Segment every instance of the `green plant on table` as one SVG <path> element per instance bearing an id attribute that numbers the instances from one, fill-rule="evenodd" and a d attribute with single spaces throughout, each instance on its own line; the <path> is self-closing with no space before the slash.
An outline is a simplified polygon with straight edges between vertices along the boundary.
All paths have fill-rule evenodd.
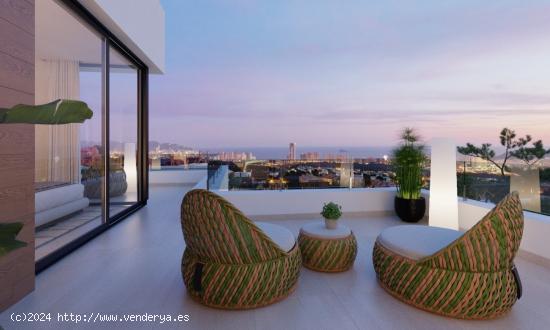
<path id="1" fill-rule="evenodd" d="M 397 197 L 405 199 L 419 199 L 421 196 L 421 190 L 423 185 L 422 174 L 423 168 L 427 159 L 425 152 L 425 146 L 419 143 L 420 139 L 413 128 L 405 128 L 401 134 L 401 138 L 402 142 L 400 146 L 393 150 L 392 164 L 394 165 L 395 176 L 397 188 Z"/>
<path id="2" fill-rule="evenodd" d="M 333 202 L 329 202 L 324 204 L 321 214 L 325 219 L 336 220 L 340 218 L 342 214 L 341 210 L 341 206 Z"/>

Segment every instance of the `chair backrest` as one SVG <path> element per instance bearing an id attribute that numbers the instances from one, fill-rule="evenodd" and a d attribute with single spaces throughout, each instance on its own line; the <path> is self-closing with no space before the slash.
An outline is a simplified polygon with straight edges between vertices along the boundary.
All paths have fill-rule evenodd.
<path id="1" fill-rule="evenodd" d="M 513 192 L 508 195 L 475 225 L 463 235 L 448 246 L 442 249 L 431 256 L 425 258 L 419 262 L 431 267 L 464 271 L 484 272 L 491 271 L 498 271 L 511 268 L 522 238 L 524 223 L 522 206 L 517 192 Z"/>
<path id="2" fill-rule="evenodd" d="M 196 189 L 186 193 L 181 206 L 181 219 L 182 229 L 187 248 L 194 254 L 201 258 L 212 262 L 228 264 L 242 264 L 262 262 L 287 255 L 280 248 L 232 204 L 220 196 L 204 189 Z"/>

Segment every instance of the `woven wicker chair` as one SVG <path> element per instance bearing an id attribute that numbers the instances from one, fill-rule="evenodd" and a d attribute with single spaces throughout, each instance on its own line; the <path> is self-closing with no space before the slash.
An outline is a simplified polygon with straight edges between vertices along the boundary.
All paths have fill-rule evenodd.
<path id="1" fill-rule="evenodd" d="M 382 245 L 380 235 L 374 246 L 373 257 L 374 268 L 382 287 L 396 298 L 421 309 L 442 315 L 466 319 L 487 319 L 499 316 L 509 311 L 521 294 L 521 283 L 513 262 L 521 241 L 523 230 L 523 216 L 522 207 L 517 193 L 512 193 L 506 197 L 480 221 L 468 231 L 446 246 L 431 254 L 420 258 L 405 257 L 394 249 Z"/>
<path id="2" fill-rule="evenodd" d="M 298 244 L 295 244 L 289 252 L 284 251 L 250 220 L 230 203 L 218 195 L 202 189 L 197 189 L 186 193 L 181 206 L 181 223 L 186 246 L 182 260 L 182 275 L 189 294 L 196 300 L 205 305 L 225 309 L 245 309 L 263 306 L 279 301 L 289 295 L 296 286 L 301 265 L 301 258 Z"/>

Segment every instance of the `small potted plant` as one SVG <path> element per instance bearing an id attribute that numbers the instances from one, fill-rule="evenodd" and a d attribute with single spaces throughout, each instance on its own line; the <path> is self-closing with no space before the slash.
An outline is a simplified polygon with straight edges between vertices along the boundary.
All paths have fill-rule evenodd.
<path id="1" fill-rule="evenodd" d="M 396 213 L 403 221 L 410 222 L 417 222 L 424 217 L 426 206 L 426 202 L 424 198 L 421 194 L 423 183 L 422 172 L 427 158 L 424 151 L 424 145 L 419 143 L 420 138 L 412 128 L 405 128 L 401 135 L 402 144 L 393 151 L 393 156 L 392 163 L 394 167 L 397 187 L 397 193 L 395 199 L 395 209 Z"/>
<path id="2" fill-rule="evenodd" d="M 341 206 L 333 202 L 329 202 L 324 204 L 321 214 L 324 217 L 325 221 L 325 225 L 327 229 L 333 229 L 337 228 L 338 224 L 337 220 L 341 217 L 342 213 L 341 210 Z"/>

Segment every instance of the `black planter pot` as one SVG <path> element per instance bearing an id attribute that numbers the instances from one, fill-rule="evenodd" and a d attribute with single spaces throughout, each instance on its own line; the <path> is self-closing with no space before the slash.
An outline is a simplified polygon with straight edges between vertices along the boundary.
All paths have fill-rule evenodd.
<path id="1" fill-rule="evenodd" d="M 394 202 L 396 214 L 400 217 L 399 218 L 406 222 L 417 222 L 423 218 L 426 210 L 426 200 L 422 197 L 419 199 L 404 199 L 399 197 L 395 197 L 395 202 Z"/>

